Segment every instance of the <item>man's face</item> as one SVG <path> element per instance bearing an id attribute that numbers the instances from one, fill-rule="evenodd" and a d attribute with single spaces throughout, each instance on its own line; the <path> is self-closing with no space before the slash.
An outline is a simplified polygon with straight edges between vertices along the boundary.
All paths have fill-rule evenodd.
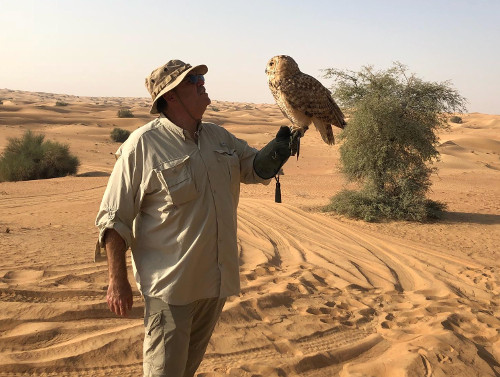
<path id="1" fill-rule="evenodd" d="M 200 77 L 198 72 L 193 71 L 174 89 L 177 94 L 183 103 L 195 118 L 201 119 L 207 107 L 211 102 L 211 101 L 205 89 L 204 80 Z M 193 76 L 195 77 L 188 77 Z"/>

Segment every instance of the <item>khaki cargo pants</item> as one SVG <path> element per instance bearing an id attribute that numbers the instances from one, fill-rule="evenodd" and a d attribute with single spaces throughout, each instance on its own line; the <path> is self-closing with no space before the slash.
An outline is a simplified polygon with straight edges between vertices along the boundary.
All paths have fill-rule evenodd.
<path id="1" fill-rule="evenodd" d="M 187 305 L 170 305 L 159 299 L 145 296 L 145 315 L 144 319 L 145 329 L 145 334 L 143 352 L 143 363 L 144 377 L 193 377 L 202 360 L 211 336 L 226 300 L 225 298 L 212 298 L 199 300 Z"/>

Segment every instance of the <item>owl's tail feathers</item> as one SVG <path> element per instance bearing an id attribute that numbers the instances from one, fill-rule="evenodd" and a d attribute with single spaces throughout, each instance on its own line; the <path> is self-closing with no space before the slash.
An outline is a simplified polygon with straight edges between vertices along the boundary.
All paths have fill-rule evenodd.
<path id="1" fill-rule="evenodd" d="M 330 96 L 331 103 L 330 112 L 330 116 L 331 124 L 339 128 L 344 129 L 347 124 L 343 113 L 339 107 L 331 97 Z"/>
<path id="2" fill-rule="evenodd" d="M 324 135 L 323 132 L 321 135 L 323 139 L 325 142 L 326 143 L 330 145 L 334 145 L 335 143 L 335 141 L 333 131 L 331 125 L 327 125 Z"/>
<path id="3" fill-rule="evenodd" d="M 321 136 L 323 140 L 326 144 L 331 145 L 335 144 L 334 133 L 333 135 L 332 125 L 321 120 L 321 119 L 314 117 L 312 120 L 316 128 L 320 133 Z"/>

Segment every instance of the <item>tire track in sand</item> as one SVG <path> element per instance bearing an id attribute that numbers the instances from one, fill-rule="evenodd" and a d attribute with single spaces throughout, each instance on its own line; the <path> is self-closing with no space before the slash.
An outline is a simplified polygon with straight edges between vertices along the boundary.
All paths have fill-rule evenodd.
<path id="1" fill-rule="evenodd" d="M 470 285 L 480 281 L 479 289 L 496 288 L 486 272 L 466 269 L 476 267 L 470 262 L 422 246 L 363 233 L 329 217 L 304 212 L 294 207 L 245 199 L 240 202 L 238 238 L 241 255 L 242 294 L 228 302 L 199 373 L 223 372 L 240 367 L 258 371 L 257 364 L 281 369 L 284 374 L 312 374 L 315 370 L 344 363 L 369 351 L 376 353 L 376 345 L 383 341 L 380 331 L 392 331 L 412 319 L 412 324 L 425 319 L 424 312 L 433 310 L 438 314 L 456 304 L 450 285 L 460 279 Z M 126 326 L 107 310 L 102 282 L 106 269 L 104 264 L 74 263 L 51 263 L 47 260 L 34 280 L 27 282 L 13 274 L 4 279 L 0 292 L 0 302 L 8 311 L 0 321 L 0 344 L 6 346 L 0 355 L 0 377 L 39 376 L 136 376 L 141 374 L 142 304 L 136 296 L 134 316 Z M 449 329 L 460 323 L 461 319 L 445 314 Z M 81 289 L 58 288 L 54 283 L 84 285 Z M 440 308 L 424 298 L 438 296 Z M 447 268 L 449 264 L 457 266 L 463 274 Z M 113 365 L 98 365 L 104 360 L 112 360 Z M 9 313 L 20 313 L 19 318 L 9 318 Z M 235 342 L 227 347 L 227 341 Z"/>

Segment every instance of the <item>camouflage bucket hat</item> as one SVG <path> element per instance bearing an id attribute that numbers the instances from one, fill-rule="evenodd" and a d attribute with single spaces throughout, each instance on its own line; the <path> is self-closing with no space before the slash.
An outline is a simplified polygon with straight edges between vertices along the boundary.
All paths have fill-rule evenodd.
<path id="1" fill-rule="evenodd" d="M 193 70 L 197 70 L 197 73 L 203 75 L 207 73 L 209 68 L 205 65 L 192 66 L 179 60 L 171 60 L 164 65 L 153 70 L 149 76 L 145 79 L 145 85 L 151 96 L 153 101 L 150 111 L 151 114 L 158 114 L 157 105 L 157 100 L 167 92 L 173 89 L 182 82 L 185 77 Z"/>

